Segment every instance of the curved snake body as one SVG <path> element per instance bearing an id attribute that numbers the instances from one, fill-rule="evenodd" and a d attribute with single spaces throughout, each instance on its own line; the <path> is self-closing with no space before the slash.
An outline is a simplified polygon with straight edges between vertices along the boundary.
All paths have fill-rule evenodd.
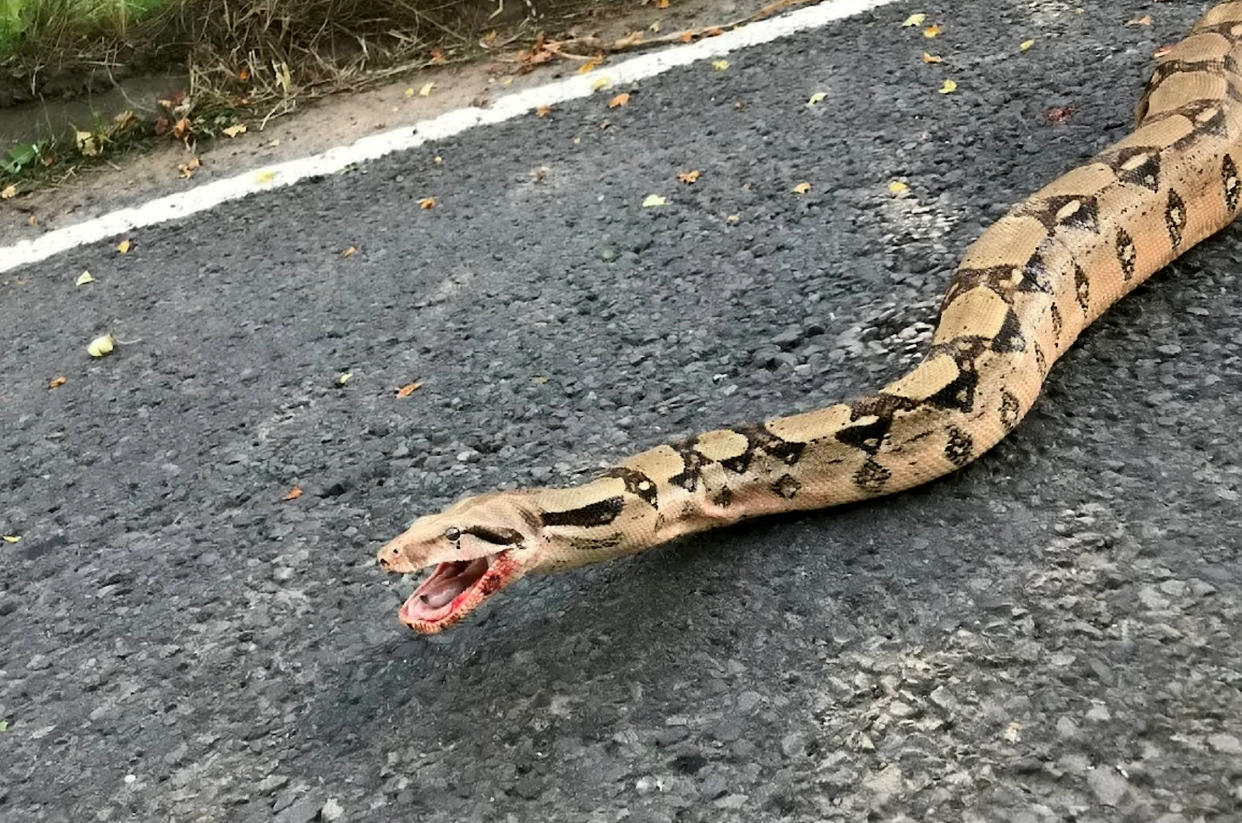
<path id="1" fill-rule="evenodd" d="M 401 608 L 400 619 L 416 631 L 439 632 L 524 573 L 567 568 L 638 551 L 691 532 L 728 524 L 752 516 L 847 503 L 907 489 L 958 469 L 984 453 L 1014 428 L 1033 405 L 1051 366 L 1094 319 L 1165 264 L 1235 219 L 1242 194 L 1242 1 L 1214 6 L 1185 39 L 1163 54 L 1138 106 L 1135 131 L 1013 207 L 968 249 L 944 297 L 938 326 L 925 359 L 906 375 L 871 394 L 843 403 L 758 424 L 712 431 L 637 454 L 583 486 L 498 492 L 465 499 L 441 513 L 420 518 L 378 553 L 381 566 L 402 573 L 433 565 L 437 568 Z"/>

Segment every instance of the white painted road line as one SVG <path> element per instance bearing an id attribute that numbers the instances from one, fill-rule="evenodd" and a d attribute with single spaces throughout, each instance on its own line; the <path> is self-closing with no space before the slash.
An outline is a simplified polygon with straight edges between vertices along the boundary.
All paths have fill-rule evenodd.
<path id="1" fill-rule="evenodd" d="M 606 78 L 611 86 L 633 83 L 677 67 L 821 26 L 889 4 L 895 0 L 826 0 L 820 4 L 735 29 L 720 36 L 636 56 L 619 63 L 497 99 L 489 109 L 465 108 L 447 112 L 432 119 L 360 139 L 349 145 L 336 147 L 321 153 L 255 169 L 56 230 L 0 249 L 0 272 L 43 260 L 69 249 L 114 237 L 138 229 L 185 217 L 258 192 L 290 185 L 308 177 L 336 173 L 347 166 L 462 133 L 472 127 L 506 121 L 545 105 L 549 106 L 594 94 L 599 78 Z"/>

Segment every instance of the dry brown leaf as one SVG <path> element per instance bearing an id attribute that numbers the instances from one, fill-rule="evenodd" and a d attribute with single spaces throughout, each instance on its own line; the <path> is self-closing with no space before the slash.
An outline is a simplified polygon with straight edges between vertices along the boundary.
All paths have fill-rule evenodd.
<path id="1" fill-rule="evenodd" d="M 675 178 L 681 182 L 687 184 L 692 184 L 696 182 L 701 175 L 701 171 L 696 169 L 691 171 L 678 173 Z"/>
<path id="2" fill-rule="evenodd" d="M 680 36 L 680 41 L 683 43 L 690 43 L 694 38 L 694 31 L 684 31 Z"/>
<path id="3" fill-rule="evenodd" d="M 188 162 L 177 165 L 183 179 L 188 179 L 193 176 L 197 169 L 201 168 L 201 162 L 198 156 L 192 156 Z"/>
<path id="4" fill-rule="evenodd" d="M 656 0 L 656 7 L 659 9 L 667 9 L 669 6 L 669 0 Z"/>
<path id="5" fill-rule="evenodd" d="M 628 104 L 630 97 L 629 93 L 621 92 L 608 101 L 608 108 L 617 108 L 626 106 Z"/>
<path id="6" fill-rule="evenodd" d="M 1153 51 L 1153 58 L 1158 59 L 1166 55 L 1172 51 L 1173 47 L 1172 45 L 1164 45 Z"/>
<path id="7" fill-rule="evenodd" d="M 542 118 L 547 116 L 552 110 L 550 106 L 544 105 L 540 105 L 535 111 L 536 116 Z"/>
<path id="8" fill-rule="evenodd" d="M 1055 106 L 1048 109 L 1043 113 L 1045 117 L 1050 123 L 1059 124 L 1066 122 L 1071 117 L 1074 112 L 1073 108 L 1065 106 Z"/>
<path id="9" fill-rule="evenodd" d="M 396 391 L 396 396 L 399 398 L 405 398 L 422 387 L 422 384 L 418 382 L 412 382 L 407 384 Z"/>
<path id="10" fill-rule="evenodd" d="M 1135 18 L 1127 21 L 1126 26 L 1150 26 L 1153 21 L 1152 17 L 1146 14 L 1141 17 Z"/>
<path id="11" fill-rule="evenodd" d="M 436 197 L 426 197 L 418 200 L 419 209 L 428 210 L 435 208 L 437 204 Z"/>
<path id="12" fill-rule="evenodd" d="M 603 56 L 601 52 L 588 60 L 578 67 L 577 72 L 579 74 L 586 74 L 598 68 L 603 63 Z"/>
<path id="13" fill-rule="evenodd" d="M 237 74 L 239 80 L 243 82 L 249 80 L 250 76 L 250 71 L 248 67 L 243 67 Z"/>
<path id="14" fill-rule="evenodd" d="M 357 253 L 356 247 L 351 245 L 346 248 L 339 253 L 342 258 L 347 258 L 351 257 Z"/>
<path id="15" fill-rule="evenodd" d="M 710 27 L 703 32 L 704 36 L 709 37 L 715 37 L 724 34 L 724 30 L 719 27 Z"/>
<path id="16" fill-rule="evenodd" d="M 430 62 L 433 64 L 440 65 L 446 62 L 445 56 L 442 50 L 438 47 L 437 47 L 430 50 Z"/>
<path id="17" fill-rule="evenodd" d="M 138 118 L 129 110 L 125 110 L 114 116 L 113 121 L 115 131 L 119 132 L 127 130 L 138 124 Z"/>
<path id="18" fill-rule="evenodd" d="M 54 378 L 49 382 L 48 387 L 50 389 L 55 389 L 63 385 L 67 382 L 67 377 L 61 375 Z"/>
<path id="19" fill-rule="evenodd" d="M 174 138 L 181 140 L 186 140 L 193 132 L 193 126 L 188 117 L 182 117 L 172 125 L 171 131 Z"/>
<path id="20" fill-rule="evenodd" d="M 795 193 L 801 195 L 808 193 L 811 188 L 811 184 L 805 181 L 798 184 L 791 190 Z"/>
<path id="21" fill-rule="evenodd" d="M 922 61 L 927 64 L 939 63 L 943 62 L 940 56 L 931 54 L 925 51 L 922 55 Z"/>
<path id="22" fill-rule="evenodd" d="M 637 46 L 643 42 L 643 33 L 640 31 L 634 31 L 626 36 L 615 41 L 614 48 L 619 49 L 623 49 Z"/>
<path id="23" fill-rule="evenodd" d="M 280 499 L 283 501 L 290 501 L 298 499 L 303 495 L 303 489 L 299 486 L 295 486 Z"/>
<path id="24" fill-rule="evenodd" d="M 0 199 L 10 199 L 16 196 L 17 192 L 17 187 L 13 183 L 0 190 Z"/>
<path id="25" fill-rule="evenodd" d="M 943 29 L 941 24 L 935 23 L 923 30 L 923 34 L 925 38 L 934 38 L 940 35 Z"/>
<path id="26" fill-rule="evenodd" d="M 494 29 L 488 32 L 480 41 L 481 45 L 486 48 L 490 48 L 495 42 L 498 36 L 498 31 Z"/>
<path id="27" fill-rule="evenodd" d="M 235 138 L 239 135 L 245 133 L 247 130 L 247 126 L 243 123 L 238 123 L 222 130 L 222 133 L 229 138 Z"/>

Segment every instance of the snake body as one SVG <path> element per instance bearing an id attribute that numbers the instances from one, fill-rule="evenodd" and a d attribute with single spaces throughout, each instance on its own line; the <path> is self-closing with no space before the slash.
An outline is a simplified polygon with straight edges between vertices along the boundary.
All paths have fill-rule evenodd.
<path id="1" fill-rule="evenodd" d="M 1090 323 L 1164 265 L 1235 219 L 1242 195 L 1242 1 L 1214 6 L 1182 41 L 1163 53 L 1138 105 L 1135 131 L 1014 206 L 969 247 L 947 290 L 929 352 L 913 370 L 875 392 L 829 407 L 746 426 L 715 430 L 639 453 L 582 486 L 497 492 L 464 499 L 443 512 L 420 518 L 379 552 L 380 565 L 394 573 L 437 567 L 400 610 L 400 619 L 416 631 L 435 632 L 451 625 L 501 588 L 529 572 L 569 568 L 646 549 L 682 535 L 765 514 L 826 507 L 897 492 L 952 472 L 977 458 L 1008 434 L 1031 408 L 1051 367 Z"/>

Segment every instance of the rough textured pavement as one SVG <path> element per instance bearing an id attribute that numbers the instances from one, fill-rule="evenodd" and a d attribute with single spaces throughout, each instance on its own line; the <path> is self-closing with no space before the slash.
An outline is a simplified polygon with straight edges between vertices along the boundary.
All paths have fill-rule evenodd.
<path id="1" fill-rule="evenodd" d="M 372 552 L 417 513 L 496 485 L 567 482 L 632 451 L 697 429 L 819 406 L 892 377 L 910 360 L 960 252 L 1003 208 L 1126 131 L 1154 48 L 1177 39 L 1209 3 L 964 2 L 892 8 L 730 57 L 726 72 L 702 64 L 635 86 L 628 107 L 609 110 L 604 96 L 222 209 L 206 219 L 142 232 L 127 256 L 101 244 L 1 278 L 0 531 L 22 539 L 0 544 L 0 819 L 7 821 L 613 820 L 1226 821 L 1242 816 L 1242 540 L 1239 390 L 1242 386 L 1242 227 L 1222 233 L 1123 302 L 1054 370 L 1043 400 L 1015 435 L 969 469 L 917 492 L 841 510 L 767 520 L 565 576 L 524 580 L 454 631 L 430 640 L 403 632 L 394 611 L 413 583 L 380 575 Z M 86 357 L 86 341 L 106 330 L 129 342 L 103 361 Z M 946 23 L 935 42 L 898 24 L 915 9 Z M 639 207 L 650 192 L 670 198 L 662 210 Z M 1055 105 L 1074 109 L 1064 124 L 1044 116 Z M 424 388 L 401 400 L 393 390 L 417 379 Z M 918 59 L 925 47 L 946 56 L 941 66 Z M 935 94 L 945 76 L 959 83 L 956 95 Z M 909 182 L 907 197 L 889 195 L 891 179 Z M 73 288 L 85 267 L 99 282 Z M 701 168 L 693 187 L 673 177 Z"/>

